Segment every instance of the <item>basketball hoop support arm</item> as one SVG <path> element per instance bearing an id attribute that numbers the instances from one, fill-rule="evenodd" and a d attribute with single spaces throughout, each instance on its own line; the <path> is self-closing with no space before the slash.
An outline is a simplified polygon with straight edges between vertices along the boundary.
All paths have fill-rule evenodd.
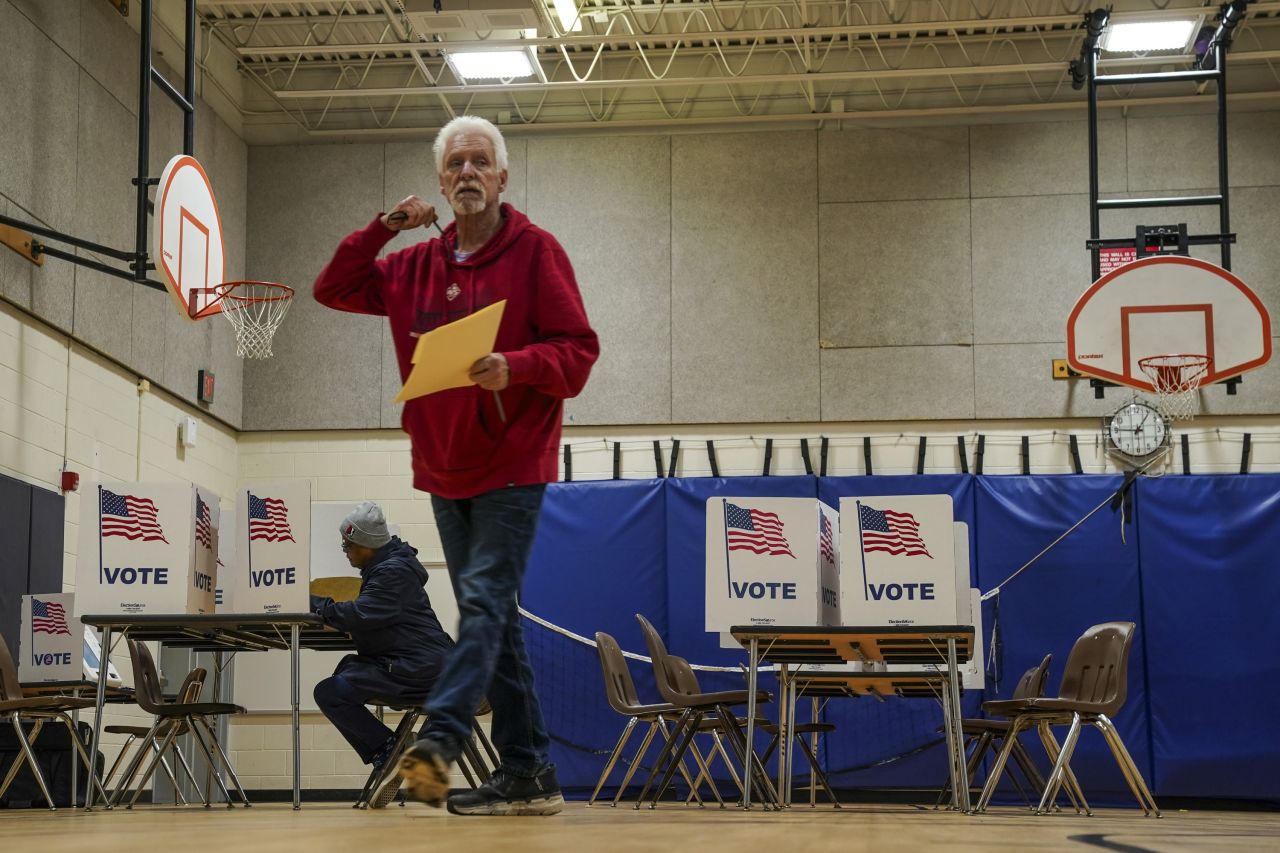
<path id="1" fill-rule="evenodd" d="M 184 112 L 183 153 L 192 156 L 194 145 L 196 41 L 196 0 L 185 0 L 184 80 L 181 92 L 161 74 L 152 61 L 153 0 L 141 0 L 141 37 L 139 61 L 137 176 L 131 180 L 136 190 L 135 241 L 133 251 L 120 250 L 34 223 L 1 214 L 0 241 L 32 262 L 40 264 L 46 255 L 112 276 L 164 291 L 166 286 L 148 275 L 155 265 L 150 262 L 147 245 L 151 204 L 149 190 L 159 179 L 149 176 L 150 90 L 153 82 Z M 68 249 L 47 245 L 44 239 L 126 263 L 127 269 L 78 255 Z"/>

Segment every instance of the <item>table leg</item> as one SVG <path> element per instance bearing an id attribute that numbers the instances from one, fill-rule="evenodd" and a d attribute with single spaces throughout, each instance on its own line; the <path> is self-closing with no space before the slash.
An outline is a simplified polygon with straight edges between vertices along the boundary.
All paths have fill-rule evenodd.
<path id="1" fill-rule="evenodd" d="M 779 806 L 783 807 L 787 803 L 786 784 L 786 775 L 788 768 L 789 744 L 788 740 L 789 732 L 787 709 L 789 696 L 788 687 L 790 673 L 787 664 L 781 664 L 778 669 L 779 691 L 778 705 L 779 709 L 777 724 L 778 728 L 777 769 L 777 790 L 780 800 Z"/>
<path id="2" fill-rule="evenodd" d="M 105 626 L 102 630 L 102 645 L 99 663 L 99 669 L 95 708 L 94 732 L 91 744 L 90 755 L 91 763 L 96 763 L 96 757 L 100 749 L 104 715 L 105 697 L 112 639 L 112 629 Z M 86 794 L 85 810 L 91 812 L 95 797 L 95 790 L 91 784 Z M 107 809 L 111 808 L 110 803 L 106 801 L 105 805 Z"/>
<path id="3" fill-rule="evenodd" d="M 796 693 L 795 673 L 789 675 L 788 684 L 787 709 L 787 731 L 788 745 L 786 767 L 786 791 L 783 797 L 782 807 L 789 808 L 792 803 L 792 787 L 794 760 L 794 736 L 797 698 Z"/>
<path id="4" fill-rule="evenodd" d="M 292 716 L 293 779 L 293 810 L 300 810 L 300 630 L 301 626 L 295 622 L 291 627 L 291 694 Z"/>
<path id="5" fill-rule="evenodd" d="M 214 669 L 212 701 L 217 702 L 224 702 L 222 690 L 222 676 L 224 665 L 223 652 L 219 650 L 214 652 Z M 220 790 L 227 790 L 222 775 L 222 768 L 213 762 L 206 762 L 206 783 L 205 790 L 210 792 L 210 797 L 214 796 L 213 791 L 213 778 L 216 773 L 218 780 L 218 786 Z M 226 804 L 231 805 L 229 796 Z"/>
<path id="6" fill-rule="evenodd" d="M 971 812 L 969 782 L 963 744 L 960 693 L 960 682 L 961 676 L 958 665 L 957 645 L 954 637 L 947 640 L 948 656 L 948 690 L 950 698 L 950 718 L 948 722 L 952 731 L 951 738 L 953 745 L 956 773 L 953 777 L 953 793 L 957 809 L 965 813 Z"/>
<path id="7" fill-rule="evenodd" d="M 743 809 L 751 809 L 752 762 L 754 755 L 753 737 L 757 710 L 757 698 L 759 643 L 758 638 L 752 637 L 749 644 L 748 691 L 746 741 L 744 761 L 743 796 Z"/>
<path id="8" fill-rule="evenodd" d="M 72 737 L 73 741 L 70 754 L 71 770 L 71 808 L 75 807 L 77 801 L 78 785 L 78 766 L 80 762 L 74 742 L 78 739 L 79 710 L 75 709 L 71 714 L 73 732 Z M 89 785 L 93 786 L 90 778 Z M 92 767 L 90 771 L 92 777 Z"/>

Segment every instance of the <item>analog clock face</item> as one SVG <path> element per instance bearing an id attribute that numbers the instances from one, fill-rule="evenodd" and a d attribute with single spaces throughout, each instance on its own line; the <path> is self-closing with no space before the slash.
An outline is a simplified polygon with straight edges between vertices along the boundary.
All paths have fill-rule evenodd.
<path id="1" fill-rule="evenodd" d="M 1167 435 L 1167 424 L 1163 415 L 1151 406 L 1137 401 L 1125 405 L 1113 415 L 1108 425 L 1108 437 L 1116 449 L 1127 455 L 1137 457 L 1147 456 L 1159 449 L 1165 442 Z"/>

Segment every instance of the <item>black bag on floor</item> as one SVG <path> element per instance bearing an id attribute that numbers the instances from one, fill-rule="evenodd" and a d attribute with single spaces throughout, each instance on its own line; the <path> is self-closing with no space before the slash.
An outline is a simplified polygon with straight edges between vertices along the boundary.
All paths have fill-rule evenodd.
<path id="1" fill-rule="evenodd" d="M 59 720 L 47 721 L 33 747 L 33 751 L 56 807 L 67 807 L 71 805 L 71 777 L 73 759 L 78 765 L 76 806 L 83 806 L 90 781 L 78 755 L 74 755 L 68 730 Z M 47 804 L 28 763 L 24 761 L 16 777 L 0 801 L 0 808 L 47 808 Z M 22 750 L 11 723 L 0 720 L 0 778 L 1 782 Z M 78 734 L 87 754 L 92 738 L 92 727 L 82 721 L 78 726 Z M 101 779 L 104 768 L 104 759 L 100 751 L 95 760 L 96 775 Z M 29 741 L 34 723 L 24 722 L 23 729 Z"/>

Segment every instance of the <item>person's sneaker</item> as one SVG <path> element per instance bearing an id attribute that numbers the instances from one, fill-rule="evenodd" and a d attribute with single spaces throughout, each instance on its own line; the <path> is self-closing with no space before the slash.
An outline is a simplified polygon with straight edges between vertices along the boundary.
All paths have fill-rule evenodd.
<path id="1" fill-rule="evenodd" d="M 399 793 L 403 782 L 397 768 L 388 768 L 386 777 L 380 782 L 373 795 L 368 802 L 368 807 L 372 809 L 383 809 L 393 801 Z"/>
<path id="2" fill-rule="evenodd" d="M 371 802 L 373 808 L 383 807 L 393 799 L 403 782 L 407 798 L 435 807 L 443 805 L 449 790 L 448 762 L 441 756 L 435 743 L 428 740 L 419 740 L 403 754 L 397 771 L 388 775 L 375 792 Z M 380 801 L 382 806 L 373 805 Z"/>
<path id="3" fill-rule="evenodd" d="M 449 812 L 460 815 L 553 815 L 563 810 L 564 802 L 554 769 L 548 768 L 531 778 L 515 776 L 499 768 L 486 783 L 474 790 L 457 793 L 448 798 L 447 807 Z"/>

